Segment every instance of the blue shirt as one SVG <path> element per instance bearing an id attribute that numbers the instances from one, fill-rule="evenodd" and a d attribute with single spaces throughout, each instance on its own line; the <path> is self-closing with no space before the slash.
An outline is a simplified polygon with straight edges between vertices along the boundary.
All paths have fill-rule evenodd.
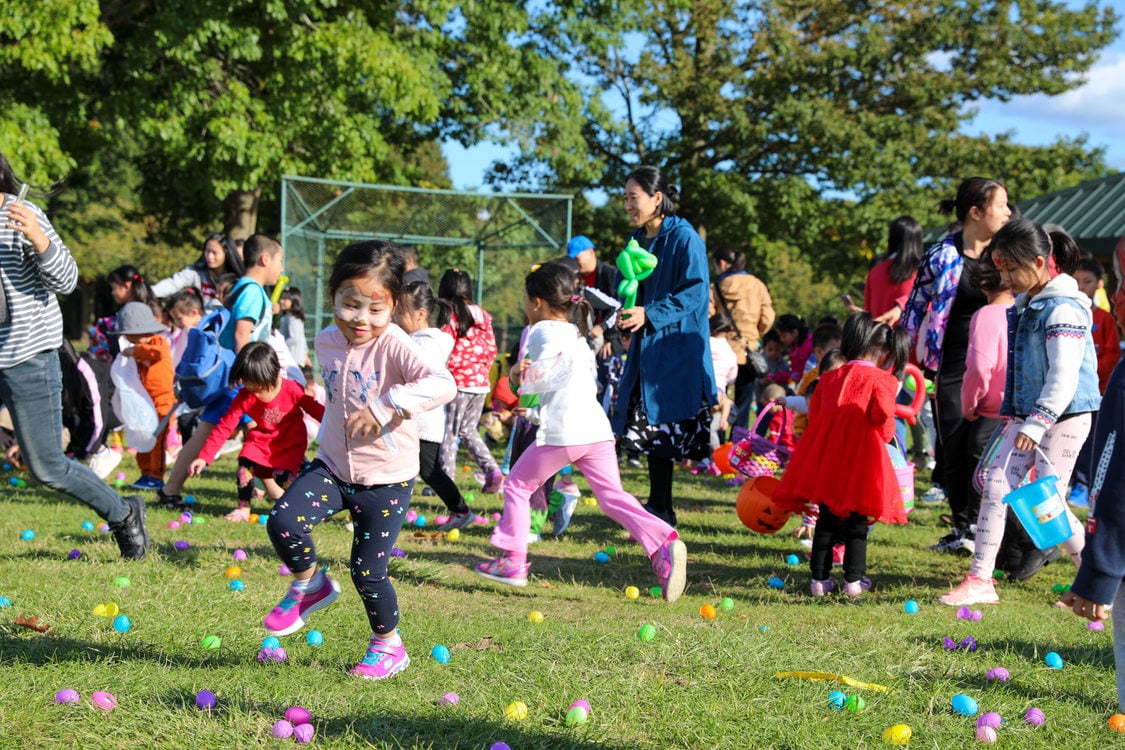
<path id="1" fill-rule="evenodd" d="M 262 285 L 249 277 L 243 275 L 231 290 L 230 295 L 234 301 L 229 322 L 220 333 L 219 342 L 222 347 L 235 351 L 234 330 L 238 320 L 251 320 L 254 324 L 251 341 L 268 341 L 272 322 L 272 304 Z"/>

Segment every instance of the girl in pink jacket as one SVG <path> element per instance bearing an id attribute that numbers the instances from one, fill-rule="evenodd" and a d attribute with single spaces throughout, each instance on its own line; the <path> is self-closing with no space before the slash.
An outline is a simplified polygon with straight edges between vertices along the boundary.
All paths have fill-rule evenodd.
<path id="1" fill-rule="evenodd" d="M 389 559 L 411 499 L 414 478 L 419 473 L 419 436 L 416 416 L 452 400 L 457 390 L 451 375 L 438 364 L 429 364 L 409 335 L 390 321 L 402 287 L 403 259 L 391 244 L 371 240 L 347 246 L 336 259 L 329 282 L 335 324 L 318 333 L 314 346 L 328 395 L 317 456 L 307 471 L 295 480 L 270 513 L 267 529 L 275 549 L 294 576 L 289 592 L 264 619 L 265 629 L 277 636 L 299 631 L 309 614 L 335 602 L 340 587 L 319 568 L 311 531 L 318 523 L 343 510 L 349 510 L 354 524 L 351 565 L 352 581 L 363 601 L 373 633 L 364 657 L 349 673 L 368 679 L 388 679 L 406 668 L 410 661 L 397 630 L 399 616 L 396 592 L 387 574 Z"/>

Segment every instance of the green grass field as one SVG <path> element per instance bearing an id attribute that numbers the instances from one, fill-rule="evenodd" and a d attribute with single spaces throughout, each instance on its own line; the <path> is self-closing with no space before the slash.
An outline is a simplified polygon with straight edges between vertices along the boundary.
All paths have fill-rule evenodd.
<path id="1" fill-rule="evenodd" d="M 811 599 L 804 556 L 786 530 L 774 536 L 755 535 L 742 527 L 733 511 L 737 489 L 683 473 L 677 475 L 678 513 L 690 560 L 686 595 L 672 606 L 650 596 L 651 569 L 642 551 L 595 508 L 580 504 L 565 539 L 547 538 L 531 548 L 532 578 L 527 589 L 507 589 L 475 577 L 469 566 L 491 554 L 486 526 L 474 526 L 452 543 L 426 529 L 404 531 L 398 542 L 408 556 L 391 564 L 403 613 L 400 627 L 413 664 L 387 683 L 366 682 L 345 674 L 365 651 L 367 621 L 345 571 L 350 537 L 339 520 L 318 529 L 319 553 L 341 580 L 344 592 L 336 605 L 311 617 L 310 626 L 323 634 L 323 646 L 308 646 L 304 631 L 282 639 L 290 657 L 285 664 L 260 665 L 255 658 L 264 634 L 259 621 L 286 590 L 263 526 L 225 523 L 220 516 L 233 506 L 232 457 L 189 486 L 207 523 L 169 530 L 175 512 L 149 510 L 154 552 L 142 563 L 123 563 L 109 534 L 81 531 L 82 521 L 98 521 L 85 507 L 42 488 L 5 489 L 0 499 L 0 594 L 12 602 L 0 614 L 0 748 L 283 747 L 295 742 L 271 738 L 270 728 L 292 704 L 311 710 L 318 747 L 483 748 L 502 740 L 514 748 L 848 748 L 881 746 L 884 729 L 903 722 L 913 728 L 912 748 L 972 747 L 976 720 L 953 714 L 949 699 L 962 691 L 1005 718 L 998 743 L 1018 748 L 1103 747 L 1119 740 L 1105 723 L 1116 709 L 1111 632 L 1088 632 L 1082 619 L 1052 606 L 1051 585 L 1072 579 L 1070 563 L 1053 563 L 1027 585 L 1001 585 L 1002 604 L 983 608 L 982 622 L 963 621 L 934 600 L 967 570 L 967 560 L 924 551 L 943 532 L 936 508 L 918 508 L 907 527 L 876 527 L 869 546 L 869 572 L 876 586 L 861 602 Z M 782 671 L 823 671 L 887 686 L 887 693 L 774 676 Z M 242 592 L 230 591 L 224 574 L 237 547 L 246 550 Z M 867 701 L 862 712 L 834 711 L 826 698 L 837 687 Z M 92 609 L 112 602 L 132 620 L 132 629 L 122 635 Z M 590 701 L 592 718 L 580 727 L 566 727 L 566 709 L 578 697 Z M 972 636 L 981 644 L 976 653 L 945 651 L 941 639 Z M 119 706 L 107 714 L 93 708 L 89 696 L 100 689 L 115 694 Z M 735 606 L 712 620 L 701 619 L 699 607 L 730 597 Z M 54 632 L 40 633 L 12 624 L 20 614 L 35 615 Z M 197 711 L 194 695 L 203 688 L 218 694 L 216 710 Z M 518 699 L 529 706 L 525 721 L 505 721 L 504 707 Z M 648 490 L 643 471 L 628 470 L 625 486 L 641 496 Z M 416 497 L 414 507 L 432 518 L 443 509 L 435 498 Z M 56 705 L 54 694 L 71 687 L 83 696 L 79 705 Z M 1043 710 L 1047 723 L 1033 729 L 1021 717 L 1033 705 Z M 435 643 L 448 645 L 453 657 L 443 666 L 428 656 Z M 985 673 L 999 665 L 1011 671 L 1010 682 L 989 684 Z M 1042 660 L 1052 650 L 1066 660 L 1063 670 L 1048 669 Z M 640 642 L 637 629 L 649 622 L 657 632 L 653 642 Z M 619 550 L 607 565 L 592 559 L 609 544 Z M 479 513 L 500 510 L 493 495 L 475 503 Z M 203 650 L 200 641 L 210 634 L 222 639 L 220 650 Z M 458 707 L 439 705 L 445 692 L 459 693 Z M 908 598 L 922 605 L 917 615 L 902 612 Z M 635 602 L 622 595 L 629 584 L 643 591 Z M 785 580 L 784 591 L 766 585 L 772 575 Z M 800 554 L 800 566 L 785 565 L 789 553 Z M 120 575 L 132 580 L 128 589 L 113 585 Z M 36 530 L 34 541 L 20 540 L 23 529 Z M 531 611 L 543 612 L 543 623 L 528 622 Z M 191 543 L 187 552 L 174 549 L 177 539 Z M 82 551 L 80 560 L 66 559 L 72 547 Z"/>

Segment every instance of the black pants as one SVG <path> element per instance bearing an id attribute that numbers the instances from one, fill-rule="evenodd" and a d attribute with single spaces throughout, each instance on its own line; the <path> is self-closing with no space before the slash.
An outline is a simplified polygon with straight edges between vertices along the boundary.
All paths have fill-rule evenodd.
<path id="1" fill-rule="evenodd" d="M 461 514 L 468 512 L 469 508 L 453 480 L 445 473 L 440 460 L 440 453 L 441 443 L 429 441 L 420 440 L 419 445 L 420 478 L 429 485 L 452 513 Z"/>
<path id="2" fill-rule="evenodd" d="M 672 503 L 673 461 L 649 454 L 647 458 L 650 483 L 650 489 L 649 500 L 645 507 L 652 513 L 661 518 L 675 528 L 676 518 Z"/>
<path id="3" fill-rule="evenodd" d="M 734 397 L 736 412 L 730 424 L 749 428 L 752 409 L 751 406 L 756 402 L 758 386 L 758 376 L 751 364 L 747 363 L 738 366 L 737 374 L 734 384 L 735 388 Z"/>
<path id="4" fill-rule="evenodd" d="M 941 438 L 941 453 L 943 472 L 943 486 L 950 508 L 954 528 L 965 530 L 976 523 L 980 505 L 980 492 L 974 488 L 972 480 L 984 448 L 996 427 L 1002 424 L 1002 420 L 983 417 L 969 423 L 962 415 L 960 393 L 963 376 L 942 378 L 939 374 L 935 404 L 937 428 Z"/>
<path id="5" fill-rule="evenodd" d="M 834 543 L 843 543 L 845 547 L 844 564 L 844 582 L 853 583 L 860 580 L 866 572 L 866 560 L 868 525 L 867 517 L 854 512 L 843 518 L 835 515 L 822 503 L 813 538 L 810 562 L 811 575 L 814 580 L 824 580 L 829 579 L 832 565 L 832 548 Z"/>

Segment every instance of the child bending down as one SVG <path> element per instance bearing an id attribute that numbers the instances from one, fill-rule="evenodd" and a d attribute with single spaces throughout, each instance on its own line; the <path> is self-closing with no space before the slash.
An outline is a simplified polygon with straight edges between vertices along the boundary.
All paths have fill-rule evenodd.
<path id="1" fill-rule="evenodd" d="M 819 503 L 820 510 L 814 534 L 810 562 L 812 578 L 810 589 L 813 596 L 824 596 L 836 588 L 831 576 L 833 536 L 842 536 L 845 547 L 843 593 L 855 599 L 872 585 L 865 575 L 868 525 L 874 520 L 905 524 L 906 516 L 886 445 L 895 432 L 895 399 L 909 354 L 909 342 L 905 331 L 874 322 L 868 312 L 853 313 L 844 325 L 841 349 L 848 362 L 842 367 L 821 376 L 809 404 L 809 424 L 773 496 L 774 503 L 793 512 L 804 512 L 812 503 Z"/>
<path id="2" fill-rule="evenodd" d="M 490 542 L 505 553 L 496 559 L 474 566 L 481 577 L 512 586 L 526 586 L 528 578 L 527 546 L 530 523 L 530 495 L 550 477 L 571 462 L 583 473 L 604 513 L 629 531 L 649 556 L 665 600 L 673 602 L 682 594 L 686 581 L 686 548 L 671 525 L 646 511 L 621 485 L 613 435 L 608 419 L 596 399 L 595 357 L 583 337 L 588 303 L 581 295 L 582 286 L 575 272 L 565 263 L 554 261 L 539 265 L 526 277 L 524 307 L 531 326 L 527 346 L 527 357 L 510 369 L 509 378 L 521 394 L 539 394 L 539 403 L 529 418 L 540 426 L 534 444 L 518 458 L 504 484 L 504 511 Z"/>
<path id="3" fill-rule="evenodd" d="M 224 517 L 229 521 L 249 521 L 255 477 L 261 479 L 269 498 L 275 502 L 282 496 L 284 487 L 298 472 L 303 462 L 308 442 L 304 414 L 320 421 L 325 409 L 295 381 L 283 378 L 277 354 L 269 343 L 252 341 L 239 352 L 231 368 L 230 381 L 232 385 L 242 385 L 226 413 L 211 431 L 197 458 L 190 463 L 190 475 L 197 475 L 214 461 L 224 443 L 246 414 L 254 421 L 247 433 L 239 456 L 236 476 L 238 507 Z"/>

